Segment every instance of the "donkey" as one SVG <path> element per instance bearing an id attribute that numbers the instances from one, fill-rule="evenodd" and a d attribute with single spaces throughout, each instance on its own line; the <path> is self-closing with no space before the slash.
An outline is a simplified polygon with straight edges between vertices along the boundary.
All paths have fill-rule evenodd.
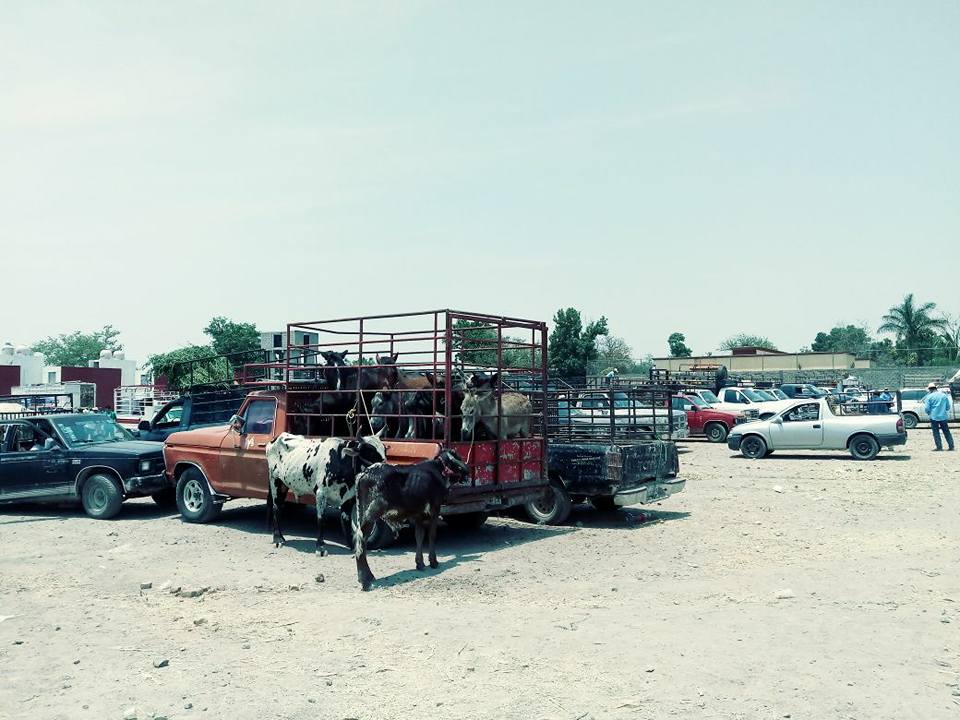
<path id="1" fill-rule="evenodd" d="M 499 372 L 487 377 L 474 375 L 467 384 L 461 406 L 463 421 L 461 436 L 463 440 L 473 439 L 477 428 L 484 428 L 493 438 L 500 439 L 530 436 L 530 419 L 532 412 L 532 404 L 527 396 L 514 392 L 508 392 L 500 394 L 500 405 L 502 409 L 502 417 L 498 418 L 498 405 L 495 390 L 500 376 Z"/>

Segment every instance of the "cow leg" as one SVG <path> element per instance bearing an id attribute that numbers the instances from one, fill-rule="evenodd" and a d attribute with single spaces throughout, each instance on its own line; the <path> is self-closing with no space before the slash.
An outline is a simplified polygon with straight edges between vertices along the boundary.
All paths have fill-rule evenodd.
<path id="1" fill-rule="evenodd" d="M 358 575 L 358 579 L 364 591 L 369 590 L 375 578 L 369 566 L 366 553 L 366 537 L 387 508 L 386 502 L 381 499 L 377 502 L 369 502 L 368 493 L 359 489 L 357 499 L 360 524 L 354 538 L 355 555 Z"/>
<path id="2" fill-rule="evenodd" d="M 327 497 L 323 487 L 319 486 L 315 489 L 315 494 L 317 518 L 317 530 L 316 553 L 322 557 L 326 556 L 328 553 L 325 547 L 324 538 L 324 516 L 326 507 Z"/>
<path id="3" fill-rule="evenodd" d="M 435 547 L 436 536 L 441 504 L 440 502 L 432 502 L 430 508 L 429 531 L 429 551 L 428 558 L 430 567 L 436 569 L 438 566 L 438 561 L 436 556 Z"/>
<path id="4" fill-rule="evenodd" d="M 422 547 L 426 529 L 425 524 L 422 518 L 417 518 L 414 522 L 415 531 L 416 547 L 415 565 L 417 570 L 424 571 L 425 567 L 423 559 Z"/>
<path id="5" fill-rule="evenodd" d="M 286 543 L 281 531 L 281 521 L 280 517 L 288 490 L 286 486 L 282 486 L 279 480 L 275 479 L 271 479 L 270 484 L 272 525 L 273 535 L 273 542 L 277 548 Z"/>

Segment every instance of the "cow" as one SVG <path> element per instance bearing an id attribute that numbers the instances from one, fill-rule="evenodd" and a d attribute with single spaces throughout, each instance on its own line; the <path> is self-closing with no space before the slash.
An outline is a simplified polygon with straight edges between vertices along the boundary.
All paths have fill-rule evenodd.
<path id="1" fill-rule="evenodd" d="M 466 440 L 474 439 L 474 434 L 479 427 L 485 429 L 492 438 L 503 439 L 530 436 L 530 417 L 532 413 L 532 404 L 528 397 L 520 393 L 512 392 L 501 393 L 500 406 L 502 410 L 502 417 L 498 418 L 498 402 L 494 390 L 499 380 L 499 372 L 487 377 L 474 375 L 467 384 L 461 406 L 462 422 L 461 439 Z"/>
<path id="2" fill-rule="evenodd" d="M 436 530 L 441 508 L 449 492 L 451 483 L 464 480 L 469 474 L 469 468 L 453 450 L 445 449 L 434 459 L 407 466 L 396 466 L 385 463 L 374 464 L 362 472 L 357 480 L 357 504 L 360 523 L 354 538 L 354 549 L 359 583 L 364 591 L 369 590 L 375 578 L 369 566 L 366 553 L 366 538 L 378 520 L 382 519 L 395 528 L 413 520 L 417 547 L 415 560 L 416 570 L 425 571 L 422 548 L 425 533 L 429 532 L 428 560 L 432 569 L 438 567 L 435 549 Z"/>
<path id="3" fill-rule="evenodd" d="M 266 446 L 269 494 L 268 503 L 268 522 L 273 532 L 273 542 L 277 548 L 286 542 L 280 527 L 280 516 L 288 490 L 297 498 L 313 494 L 316 500 L 317 522 L 317 537 L 316 552 L 321 556 L 327 555 L 323 534 L 323 517 L 328 501 L 340 505 L 354 498 L 357 473 L 362 467 L 384 461 L 386 456 L 385 448 L 378 435 L 352 439 L 330 438 L 323 440 L 283 433 Z"/>

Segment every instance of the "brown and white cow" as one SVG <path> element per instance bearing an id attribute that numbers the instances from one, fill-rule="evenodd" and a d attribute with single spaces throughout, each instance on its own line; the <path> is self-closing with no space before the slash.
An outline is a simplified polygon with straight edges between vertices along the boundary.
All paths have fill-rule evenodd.
<path id="1" fill-rule="evenodd" d="M 364 467 L 386 460 L 385 447 L 377 435 L 352 439 L 330 438 L 324 440 L 283 433 L 266 446 L 269 491 L 268 508 L 268 521 L 273 532 L 273 541 L 276 547 L 286 543 L 280 528 L 280 516 L 288 491 L 298 498 L 305 495 L 313 495 L 316 499 L 317 523 L 317 554 L 326 555 L 323 533 L 323 516 L 328 502 L 339 506 L 353 499 L 356 493 L 356 476 Z"/>

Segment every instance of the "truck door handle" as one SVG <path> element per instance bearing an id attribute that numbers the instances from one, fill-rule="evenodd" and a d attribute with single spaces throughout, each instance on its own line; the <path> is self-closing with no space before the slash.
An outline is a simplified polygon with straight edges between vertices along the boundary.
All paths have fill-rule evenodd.
<path id="1" fill-rule="evenodd" d="M 259 447 L 266 447 L 267 443 L 265 442 L 261 443 L 257 443 L 256 446 Z"/>
<path id="2" fill-rule="evenodd" d="M 813 427 L 813 429 L 820 429 L 822 426 L 819 424 L 815 424 L 811 427 Z"/>

